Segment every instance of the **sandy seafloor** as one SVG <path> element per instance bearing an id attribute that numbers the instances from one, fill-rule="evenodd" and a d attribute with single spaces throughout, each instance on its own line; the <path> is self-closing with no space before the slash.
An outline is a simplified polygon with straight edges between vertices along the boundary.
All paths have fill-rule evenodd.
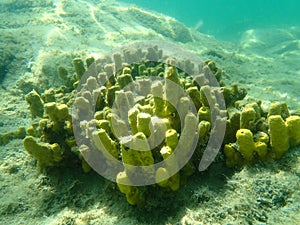
<path id="1" fill-rule="evenodd" d="M 239 43 L 230 43 L 218 41 L 213 37 L 202 34 L 184 27 L 176 21 L 163 15 L 148 12 L 109 1 L 84 1 L 74 0 L 50 1 L 0 0 L 0 57 L 1 76 L 6 75 L 0 86 L 0 132 L 13 131 L 21 125 L 28 126 L 31 121 L 29 110 L 24 97 L 33 87 L 39 90 L 59 85 L 61 81 L 56 72 L 57 67 L 61 65 L 71 68 L 73 57 L 84 57 L 92 53 L 103 53 L 120 44 L 129 43 L 133 40 L 163 40 L 174 42 L 183 47 L 194 52 L 204 59 L 211 59 L 230 76 L 226 78 L 226 83 L 237 82 L 248 90 L 248 97 L 262 100 L 266 104 L 274 100 L 287 101 L 291 110 L 300 109 L 300 27 L 290 27 L 280 29 L 250 30 L 244 33 Z M 239 169 L 227 169 L 223 163 L 215 163 L 206 172 L 195 174 L 184 187 L 177 192 L 163 196 L 159 191 L 147 208 L 141 208 L 130 206 L 123 195 L 117 190 L 116 186 L 95 173 L 84 174 L 80 168 L 51 168 L 39 175 L 35 160 L 27 154 L 22 145 L 22 140 L 15 139 L 0 148 L 0 224 L 77 224 L 119 224 L 123 225 L 144 224 L 294 224 L 300 224 L 300 148 L 290 149 L 282 159 L 265 163 L 260 163 Z M 187 40 L 176 30 L 179 26 L 182 31 L 191 32 L 191 40 Z"/>

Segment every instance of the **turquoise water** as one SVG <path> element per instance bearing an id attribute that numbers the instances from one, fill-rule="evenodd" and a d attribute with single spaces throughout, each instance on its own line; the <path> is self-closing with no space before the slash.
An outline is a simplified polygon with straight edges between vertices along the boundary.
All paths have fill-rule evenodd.
<path id="1" fill-rule="evenodd" d="M 283 28 L 291 26 L 300 26 L 300 15 L 299 11 L 300 7 L 300 1 L 296 0 L 211 0 L 187 0 L 183 1 L 177 0 L 123 0 L 121 2 L 132 3 L 142 7 L 168 15 L 179 20 L 188 26 L 195 28 L 204 33 L 216 36 L 218 39 L 233 40 L 237 40 L 245 30 L 261 28 Z"/>

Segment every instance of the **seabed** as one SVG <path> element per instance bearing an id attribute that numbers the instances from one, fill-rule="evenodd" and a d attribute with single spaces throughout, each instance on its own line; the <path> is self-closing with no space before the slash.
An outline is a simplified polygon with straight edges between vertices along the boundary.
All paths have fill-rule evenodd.
<path id="1" fill-rule="evenodd" d="M 77 0 L 59 1 L 55 4 L 50 1 L 21 1 L 0 1 L 0 50 L 1 54 L 0 95 L 0 133 L 17 130 L 19 126 L 29 127 L 31 121 L 30 112 L 24 96 L 34 88 L 41 90 L 51 87 L 58 87 L 62 82 L 57 74 L 57 67 L 63 65 L 70 70 L 73 58 L 104 54 L 112 48 L 138 40 L 160 40 L 175 43 L 205 59 L 211 59 L 230 76 L 225 77 L 227 83 L 238 83 L 247 89 L 249 99 L 260 99 L 266 104 L 273 101 L 285 101 L 292 112 L 300 108 L 300 27 L 289 27 L 285 29 L 270 28 L 246 31 L 238 43 L 223 42 L 186 27 L 174 19 L 135 7 L 109 1 L 81 1 Z M 129 205 L 123 195 L 117 190 L 115 185 L 93 172 L 85 174 L 80 167 L 76 170 L 72 168 L 51 168 L 41 175 L 38 171 L 36 162 L 24 149 L 22 139 L 14 139 L 0 147 L 0 224 L 48 224 L 55 225 L 72 224 L 76 225 L 87 224 L 153 225 L 164 224 L 294 224 L 300 224 L 300 147 L 292 148 L 280 159 L 265 163 L 261 162 L 238 169 L 229 169 L 220 163 L 215 163 L 205 172 L 195 174 L 178 192 L 162 196 L 152 196 L 156 200 L 147 208 L 140 208 Z M 181 32 L 189 33 L 188 37 Z"/>

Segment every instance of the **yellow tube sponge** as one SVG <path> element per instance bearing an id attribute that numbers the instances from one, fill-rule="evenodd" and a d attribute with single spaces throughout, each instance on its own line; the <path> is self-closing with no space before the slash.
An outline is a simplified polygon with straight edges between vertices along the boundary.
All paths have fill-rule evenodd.
<path id="1" fill-rule="evenodd" d="M 179 173 L 177 173 L 175 174 L 168 179 L 168 183 L 169 183 L 168 185 L 171 190 L 173 191 L 177 191 L 180 187 L 180 177 Z"/>
<path id="2" fill-rule="evenodd" d="M 140 132 L 144 133 L 146 137 L 149 137 L 151 134 L 150 126 L 151 120 L 151 115 L 147 113 L 138 113 L 137 118 L 137 128 L 138 132 Z"/>
<path id="3" fill-rule="evenodd" d="M 280 158 L 283 154 L 283 153 L 287 151 L 289 147 L 289 143 L 288 130 L 286 126 L 284 121 L 280 115 L 272 115 L 268 117 L 269 128 L 270 144 L 272 148 L 274 155 L 276 158 Z"/>
<path id="4" fill-rule="evenodd" d="M 49 102 L 51 103 L 47 103 L 44 105 L 45 113 L 50 119 L 52 123 L 52 130 L 56 132 L 59 132 L 64 129 L 65 121 L 69 119 L 70 117 L 68 110 L 68 106 L 65 104 L 58 104 L 54 102 Z"/>
<path id="5" fill-rule="evenodd" d="M 265 159 L 267 157 L 268 151 L 268 147 L 266 143 L 262 142 L 258 141 L 260 142 L 256 142 L 255 145 L 255 151 L 259 157 L 261 159 Z"/>
<path id="6" fill-rule="evenodd" d="M 185 118 L 184 123 L 184 127 L 181 133 L 180 139 L 177 146 L 178 150 L 179 157 L 186 157 L 186 156 L 191 149 L 193 145 L 196 138 L 197 132 L 197 126 L 198 122 L 196 116 L 192 113 L 188 113 Z"/>
<path id="7" fill-rule="evenodd" d="M 30 105 L 30 111 L 33 118 L 38 117 L 43 117 L 44 111 L 44 103 L 39 94 L 34 90 L 31 91 L 31 92 L 27 94 L 25 98 L 26 98 L 27 103 Z"/>
<path id="8" fill-rule="evenodd" d="M 60 147 L 57 143 L 52 144 L 46 143 L 40 143 L 35 140 L 33 136 L 27 136 L 24 140 L 23 144 L 27 152 L 35 158 L 38 162 L 38 165 L 41 172 L 45 167 L 50 166 L 56 166 L 62 159 L 62 151 Z"/>
<path id="9" fill-rule="evenodd" d="M 210 107 L 202 106 L 198 111 L 198 117 L 199 121 L 204 121 L 202 120 L 206 121 L 211 122 L 211 118 L 212 118 L 210 109 L 208 108 Z"/>
<path id="10" fill-rule="evenodd" d="M 78 156 L 81 161 L 81 165 L 84 172 L 87 173 L 91 171 L 91 167 L 90 166 L 86 160 L 87 155 L 91 155 L 89 154 L 90 150 L 89 147 L 85 145 L 81 145 L 78 150 L 79 151 L 74 153 L 78 155 Z M 82 156 L 85 155 L 85 157 Z"/>
<path id="11" fill-rule="evenodd" d="M 165 146 L 161 148 L 160 153 L 164 160 L 165 160 L 170 156 L 172 155 L 173 151 L 169 146 Z M 179 165 L 175 162 L 173 162 L 165 161 L 166 168 L 168 172 L 174 173 L 174 171 L 179 171 L 178 166 Z"/>
<path id="12" fill-rule="evenodd" d="M 253 136 L 255 142 L 262 142 L 266 144 L 267 146 L 269 143 L 269 138 L 268 134 L 267 134 L 263 132 L 259 131 L 260 132 L 255 133 Z"/>
<path id="13" fill-rule="evenodd" d="M 240 118 L 240 128 L 248 129 L 253 130 L 255 129 L 256 113 L 255 109 L 251 107 L 246 107 L 242 110 Z"/>
<path id="14" fill-rule="evenodd" d="M 67 119 L 69 115 L 68 110 L 68 106 L 65 104 L 58 104 L 54 102 L 50 102 L 45 104 L 45 112 L 49 117 L 52 121 L 59 122 L 63 121 Z"/>
<path id="15" fill-rule="evenodd" d="M 120 90 L 122 91 L 118 91 L 114 94 L 116 94 L 116 97 L 114 105 L 115 106 L 117 107 L 119 116 L 122 120 L 127 120 L 128 118 L 128 113 L 129 109 L 133 106 L 130 103 L 129 96 L 126 91 L 125 93 L 124 90 Z"/>
<path id="16" fill-rule="evenodd" d="M 178 114 L 180 117 L 181 118 L 185 118 L 185 117 L 189 110 L 190 106 L 190 99 L 187 97 L 181 97 L 179 101 L 177 106 Z"/>
<path id="17" fill-rule="evenodd" d="M 173 66 L 170 66 L 166 68 L 164 79 L 165 77 L 165 94 L 166 104 L 165 108 L 166 112 L 167 115 L 175 113 L 176 111 L 175 107 L 177 106 L 178 100 L 179 100 L 181 96 L 180 95 L 179 89 L 181 86 L 178 73 L 177 70 L 177 68 Z"/>
<path id="18" fill-rule="evenodd" d="M 163 99 L 163 86 L 161 82 L 159 80 L 151 85 L 151 92 L 153 96 L 154 104 L 154 112 L 157 116 L 162 117 L 166 116 L 165 115 L 165 101 Z"/>
<path id="19" fill-rule="evenodd" d="M 96 127 L 99 129 L 104 129 L 108 134 L 112 132 L 111 131 L 110 122 L 108 120 L 100 119 L 101 120 L 97 120 L 96 123 Z"/>
<path id="20" fill-rule="evenodd" d="M 300 117 L 298 116 L 291 116 L 287 118 L 285 123 L 286 123 L 287 128 L 289 137 L 290 144 L 291 146 L 295 146 L 300 144 Z"/>
<path id="21" fill-rule="evenodd" d="M 126 87 L 128 85 L 133 82 L 133 80 L 131 74 L 123 74 L 119 76 L 118 76 L 117 80 L 120 87 L 120 89 L 122 89 Z"/>
<path id="22" fill-rule="evenodd" d="M 116 145 L 116 143 L 112 140 L 104 129 L 100 129 L 98 130 L 93 132 L 93 139 L 94 143 L 100 152 L 101 151 L 104 155 L 105 157 L 109 159 L 112 156 L 117 159 L 119 154 Z"/>
<path id="23" fill-rule="evenodd" d="M 144 133 L 140 132 L 136 133 L 127 144 L 122 144 L 121 149 L 122 153 L 122 157 L 123 163 L 128 165 L 125 165 L 125 170 L 128 176 L 134 176 L 134 174 L 137 168 L 131 166 L 135 166 L 139 167 L 140 166 L 142 170 L 145 174 L 145 177 L 148 173 L 150 174 L 155 171 L 149 171 L 148 172 L 149 168 L 145 166 L 153 165 L 154 163 L 154 159 L 148 142 L 146 137 Z M 129 145 L 129 149 L 125 149 L 128 148 Z"/>
<path id="24" fill-rule="evenodd" d="M 177 173 L 170 177 L 170 176 L 166 168 L 162 167 L 161 167 L 156 170 L 156 174 L 155 178 L 156 182 L 159 186 L 171 189 L 173 191 L 177 191 L 180 187 L 180 178 L 179 173 Z"/>
<path id="25" fill-rule="evenodd" d="M 132 205 L 136 205 L 140 203 L 142 200 L 142 198 L 140 192 L 138 188 L 134 186 L 126 185 L 123 183 L 130 183 L 130 180 L 126 173 L 127 172 L 121 172 L 117 174 L 116 180 L 117 184 L 120 191 L 125 194 L 127 199 L 128 203 Z"/>
<path id="26" fill-rule="evenodd" d="M 116 93 L 120 88 L 118 85 L 114 85 L 116 86 L 113 86 L 107 89 L 106 98 L 106 102 L 110 108 L 111 107 L 112 107 L 115 101 L 115 97 Z"/>
<path id="27" fill-rule="evenodd" d="M 158 185 L 162 187 L 168 187 L 168 181 L 169 175 L 167 169 L 163 167 L 159 167 L 156 171 L 156 173 L 155 180 Z"/>
<path id="28" fill-rule="evenodd" d="M 162 183 L 159 183 L 159 185 L 163 187 L 168 187 L 172 190 L 175 191 L 179 189 L 180 185 L 180 177 L 178 172 L 176 173 L 172 176 L 170 176 L 170 173 L 172 173 L 172 171 L 178 171 L 178 167 L 177 163 L 166 163 L 169 161 L 165 161 L 166 167 L 167 168 L 164 168 L 160 167 L 156 172 L 156 180 L 158 180 L 163 177 L 161 176 L 166 176 L 168 177 L 167 182 L 165 185 L 166 186 L 162 186 L 164 184 L 165 180 L 164 179 Z M 169 146 L 164 146 L 161 150 L 160 152 L 164 160 L 168 158 L 173 152 L 172 148 Z M 172 135 L 175 140 L 175 134 L 175 133 L 172 132 L 174 135 Z M 169 131 L 167 131 L 166 136 L 168 132 Z"/>
<path id="29" fill-rule="evenodd" d="M 261 118 L 262 111 L 260 105 L 262 103 L 258 102 L 259 103 L 255 102 L 251 102 L 253 103 L 249 103 L 244 106 L 247 108 L 253 108 L 255 110 L 256 114 L 256 120 Z"/>
<path id="30" fill-rule="evenodd" d="M 75 58 L 74 60 L 73 58 L 73 63 L 76 74 L 77 81 L 78 80 L 80 80 L 83 75 L 84 74 L 86 70 L 85 69 L 83 61 L 79 58 Z"/>
<path id="31" fill-rule="evenodd" d="M 251 131 L 247 129 L 241 129 L 237 131 L 236 135 L 238 148 L 242 156 L 247 162 L 251 162 L 253 160 L 255 148 L 255 144 L 253 139 L 253 135 Z"/>
<path id="32" fill-rule="evenodd" d="M 284 102 L 274 102 L 270 104 L 268 116 L 275 115 L 279 115 L 284 119 L 285 119 L 290 116 L 290 115 L 287 104 Z"/>
<path id="33" fill-rule="evenodd" d="M 165 141 L 167 146 L 171 148 L 174 151 L 175 150 L 178 143 L 178 134 L 176 130 L 172 129 L 168 129 L 166 132 L 165 137 Z"/>
<path id="34" fill-rule="evenodd" d="M 199 141 L 202 142 L 206 142 L 208 140 L 211 127 L 211 123 L 207 121 L 203 120 L 198 124 L 199 137 Z"/>
<path id="35" fill-rule="evenodd" d="M 228 167 L 232 167 L 236 165 L 242 165 L 242 161 L 243 161 L 241 154 L 230 144 L 226 144 L 224 147 L 224 153 L 226 157 L 226 166 Z"/>
<path id="36" fill-rule="evenodd" d="M 115 113 L 111 113 L 110 117 L 110 119 L 108 115 L 107 121 L 108 120 L 110 121 L 111 129 L 113 134 L 117 139 L 128 135 L 128 129 L 127 125 L 124 120 L 120 119 Z"/>
<path id="37" fill-rule="evenodd" d="M 137 123 L 137 116 L 139 112 L 139 110 L 138 109 L 134 107 L 135 108 L 130 109 L 128 112 L 128 119 L 130 126 L 132 134 L 136 134 L 138 132 Z"/>
<path id="38" fill-rule="evenodd" d="M 189 95 L 192 100 L 194 104 L 196 109 L 197 109 L 198 111 L 201 106 L 202 105 L 200 99 L 200 93 L 198 89 L 196 88 L 198 87 L 191 87 L 186 90 L 186 91 L 188 95 Z"/>

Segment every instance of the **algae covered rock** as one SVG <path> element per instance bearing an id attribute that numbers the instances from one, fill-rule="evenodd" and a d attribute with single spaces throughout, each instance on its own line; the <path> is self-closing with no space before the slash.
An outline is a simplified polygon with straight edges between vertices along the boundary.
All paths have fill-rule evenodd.
<path id="1" fill-rule="evenodd" d="M 0 84 L 1 84 L 5 77 L 8 71 L 9 66 L 15 57 L 12 53 L 5 48 L 1 48 L 0 52 L 1 56 L 0 63 Z"/>
<path id="2" fill-rule="evenodd" d="M 178 41 L 183 43 L 190 42 L 194 39 L 193 38 L 188 28 L 187 28 L 181 23 L 173 19 L 172 18 L 168 19 L 168 24 L 166 23 L 160 18 L 158 16 L 148 12 L 145 12 L 138 8 L 132 7 L 131 6 L 128 10 L 128 14 L 129 13 L 143 25 L 150 28 L 156 32 L 156 33 L 161 34 L 174 40 L 174 41 Z"/>

